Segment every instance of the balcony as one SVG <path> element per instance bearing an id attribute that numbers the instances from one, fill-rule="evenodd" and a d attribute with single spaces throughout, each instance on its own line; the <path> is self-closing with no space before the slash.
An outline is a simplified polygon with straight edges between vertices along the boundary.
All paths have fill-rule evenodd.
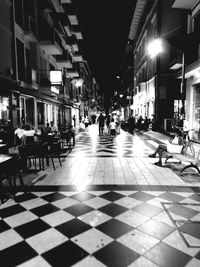
<path id="1" fill-rule="evenodd" d="M 51 0 L 51 2 L 56 12 L 63 12 L 64 11 L 62 7 L 61 1 L 59 0 Z"/>
<path id="2" fill-rule="evenodd" d="M 67 26 L 64 26 L 64 28 L 68 37 L 71 37 L 72 35 L 72 33 L 69 25 L 65 25 Z"/>
<path id="3" fill-rule="evenodd" d="M 185 0 L 174 0 L 176 1 L 172 1 L 172 7 L 174 8 L 187 9 L 191 10 L 196 4 L 198 1 L 199 0 L 189 0 L 191 1 Z"/>
<path id="4" fill-rule="evenodd" d="M 71 0 L 61 0 L 61 3 L 64 4 L 71 4 L 72 3 Z"/>
<path id="5" fill-rule="evenodd" d="M 63 3 L 63 5 L 64 9 L 67 14 L 71 25 L 78 25 L 78 21 L 74 6 L 71 4 L 67 3 Z"/>
<path id="6" fill-rule="evenodd" d="M 170 70 L 174 71 L 178 71 L 182 66 L 182 54 L 179 50 L 179 52 L 176 52 L 176 54 L 171 56 L 169 66 Z"/>
<path id="7" fill-rule="evenodd" d="M 66 41 L 66 45 L 71 48 L 69 49 L 70 51 L 73 50 L 74 52 L 78 52 L 79 50 L 78 43 L 77 45 L 77 40 L 75 35 L 71 35 L 73 36 L 67 38 Z"/>
<path id="8" fill-rule="evenodd" d="M 31 16 L 25 16 L 24 19 L 24 34 L 26 39 L 31 41 L 37 39 L 35 38 L 36 34 L 36 26 L 35 22 Z"/>
<path id="9" fill-rule="evenodd" d="M 68 68 L 69 69 L 73 67 L 72 63 L 72 59 L 69 53 L 66 52 L 62 55 L 58 55 L 56 56 L 56 60 L 57 64 L 60 69 L 64 68 Z"/>
<path id="10" fill-rule="evenodd" d="M 83 62 L 83 58 L 82 55 L 78 54 L 74 54 L 73 57 L 74 61 L 77 62 Z"/>
<path id="11" fill-rule="evenodd" d="M 74 69 L 67 69 L 66 73 L 66 77 L 69 78 L 73 79 L 74 78 L 78 78 L 79 77 L 79 73 Z"/>
<path id="12" fill-rule="evenodd" d="M 80 27 L 79 25 L 73 25 L 72 28 L 72 33 L 76 36 L 77 40 L 82 40 L 83 38 Z"/>
<path id="13" fill-rule="evenodd" d="M 70 22 L 68 17 L 66 13 L 60 12 L 55 12 L 57 13 L 53 13 L 51 14 L 54 19 L 54 21 L 58 21 L 58 19 L 63 27 L 70 25 Z"/>
<path id="14" fill-rule="evenodd" d="M 47 54 L 54 55 L 62 55 L 63 52 L 62 41 L 60 37 L 54 28 L 44 27 L 40 27 L 39 29 L 39 33 L 38 37 L 40 45 L 46 52 Z"/>

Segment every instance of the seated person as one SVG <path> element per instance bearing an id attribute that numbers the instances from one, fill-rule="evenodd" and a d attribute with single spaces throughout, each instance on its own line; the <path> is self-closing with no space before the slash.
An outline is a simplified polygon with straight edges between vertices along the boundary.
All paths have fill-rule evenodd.
<path id="1" fill-rule="evenodd" d="M 51 132 L 53 133 L 57 133 L 58 130 L 56 124 L 55 126 L 53 121 L 51 121 L 50 124 Z"/>
<path id="2" fill-rule="evenodd" d="M 36 131 L 33 126 L 31 126 L 28 124 L 25 125 L 24 134 L 26 136 L 35 136 L 33 135 L 37 132 Z"/>
<path id="3" fill-rule="evenodd" d="M 14 134 L 16 138 L 15 141 L 15 145 L 19 144 L 20 143 L 22 138 L 24 134 L 24 132 L 23 125 L 21 124 L 19 124 L 17 128 L 16 130 L 15 128 Z"/>
<path id="4" fill-rule="evenodd" d="M 175 153 L 181 153 L 183 146 L 183 142 L 182 133 L 179 129 L 175 129 L 174 132 L 174 136 L 173 138 L 169 140 L 169 144 L 159 144 L 159 146 L 158 146 L 153 154 L 149 155 L 149 157 L 155 158 L 157 153 L 158 153 L 159 157 L 159 161 L 154 163 L 154 164 L 158 166 L 162 166 L 162 160 L 163 154 L 164 152 Z"/>
<path id="5" fill-rule="evenodd" d="M 31 126 L 28 124 L 26 124 L 25 127 L 22 138 L 22 144 L 26 144 L 28 139 L 31 141 L 29 142 L 33 142 L 31 140 L 35 141 L 35 136 L 37 133 L 35 129 Z M 30 138 L 31 137 L 33 138 Z"/>
<path id="6" fill-rule="evenodd" d="M 7 131 L 1 126 L 0 127 L 0 143 L 6 143 L 7 137 L 6 139 L 7 135 Z"/>
<path id="7" fill-rule="evenodd" d="M 51 128 L 49 123 L 47 123 L 45 128 L 44 129 L 44 134 L 47 134 L 51 133 Z"/>

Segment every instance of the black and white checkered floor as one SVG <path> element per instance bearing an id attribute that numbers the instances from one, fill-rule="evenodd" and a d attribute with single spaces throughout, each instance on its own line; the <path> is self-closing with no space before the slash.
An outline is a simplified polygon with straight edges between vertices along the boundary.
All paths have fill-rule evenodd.
<path id="1" fill-rule="evenodd" d="M 0 266 L 35 266 L 39 267 L 54 266 L 84 266 L 88 267 L 101 266 L 167 266 L 190 266 L 200 266 L 200 192 L 197 188 L 154 186 L 114 186 L 104 185 L 91 187 L 82 192 L 74 191 L 70 186 L 60 187 L 34 187 L 26 194 L 18 193 L 15 200 L 10 199 L 0 206 Z"/>

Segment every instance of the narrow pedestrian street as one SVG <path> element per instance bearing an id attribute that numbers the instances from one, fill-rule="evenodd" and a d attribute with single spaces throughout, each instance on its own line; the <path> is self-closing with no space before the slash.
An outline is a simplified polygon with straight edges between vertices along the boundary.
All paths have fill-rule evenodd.
<path id="1" fill-rule="evenodd" d="M 93 124 L 84 132 L 77 133 L 76 144 L 71 152 L 67 152 L 62 155 L 62 168 L 55 159 L 56 170 L 54 171 L 52 165 L 36 174 L 30 173 L 23 176 L 26 185 L 28 189 L 26 193 L 18 192 L 15 199 L 10 198 L 0 206 L 0 262 L 6 262 L 6 266 L 33 266 L 37 267 L 56 266 L 96 267 L 111 266 L 115 267 L 122 266 L 189 266 L 200 266 L 200 176 L 194 171 L 189 169 L 180 176 L 180 164 L 170 159 L 168 164 L 161 167 L 154 165 L 156 159 L 148 157 L 154 150 L 158 143 L 164 141 L 164 136 L 153 134 L 154 138 L 148 132 L 141 134 L 136 133 L 132 135 L 122 130 L 113 140 L 105 131 L 103 136 L 98 136 L 98 124 Z"/>

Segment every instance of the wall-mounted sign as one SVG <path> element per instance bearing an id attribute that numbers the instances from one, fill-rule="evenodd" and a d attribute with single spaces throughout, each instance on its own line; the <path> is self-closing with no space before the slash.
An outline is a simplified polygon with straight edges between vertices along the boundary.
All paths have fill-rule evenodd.
<path id="1" fill-rule="evenodd" d="M 57 94 L 59 94 L 59 89 L 57 87 L 53 86 L 51 86 L 51 91 Z"/>
<path id="2" fill-rule="evenodd" d="M 51 84 L 62 84 L 62 71 L 57 70 L 55 71 L 50 71 L 50 80 Z"/>

